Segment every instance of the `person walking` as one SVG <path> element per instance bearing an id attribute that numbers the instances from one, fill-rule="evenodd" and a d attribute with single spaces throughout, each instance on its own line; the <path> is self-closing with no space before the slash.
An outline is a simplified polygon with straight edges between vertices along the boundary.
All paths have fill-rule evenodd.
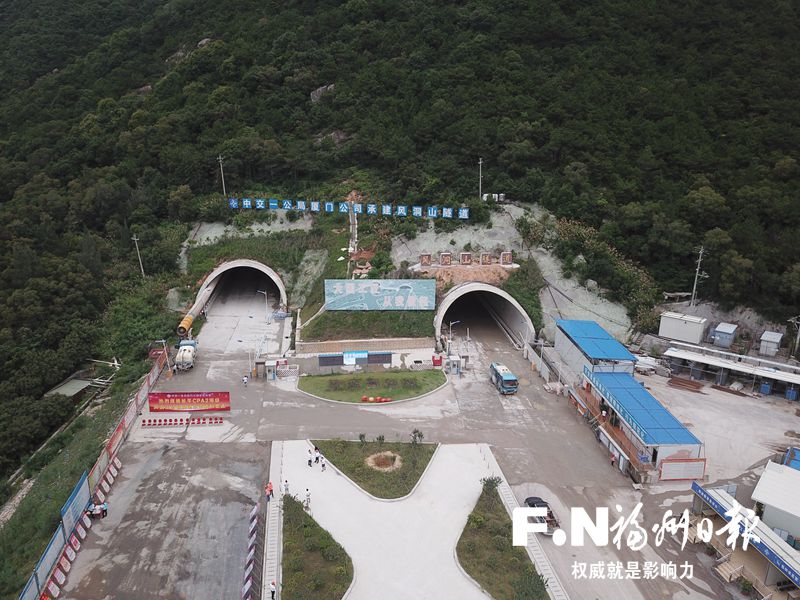
<path id="1" fill-rule="evenodd" d="M 107 517 L 108 511 L 108 503 L 104 501 L 101 505 L 102 514 L 102 518 L 103 518 Z"/>
<path id="2" fill-rule="evenodd" d="M 320 457 L 321 471 L 324 472 L 326 471 L 326 460 L 324 456 L 322 454 Z"/>
<path id="3" fill-rule="evenodd" d="M 311 495 L 309 490 L 307 487 L 305 494 L 304 508 L 307 510 L 310 510 Z"/>
<path id="4" fill-rule="evenodd" d="M 266 487 L 266 493 L 268 501 L 273 498 L 274 494 L 273 493 L 273 485 L 271 481 L 269 481 Z"/>
<path id="5" fill-rule="evenodd" d="M 275 600 L 276 596 L 276 583 L 273 579 L 273 581 L 271 581 L 270 586 L 271 600 Z"/>
<path id="6" fill-rule="evenodd" d="M 319 448 L 315 446 L 314 451 L 314 463 L 317 464 L 319 463 L 321 454 Z"/>
<path id="7" fill-rule="evenodd" d="M 248 381 L 248 377 L 246 374 L 244 377 L 243 375 L 242 381 L 245 387 L 247 387 Z"/>
<path id="8" fill-rule="evenodd" d="M 288 495 L 289 493 L 289 484 L 288 480 L 285 480 L 283 486 L 283 493 L 284 495 Z"/>
<path id="9" fill-rule="evenodd" d="M 312 466 L 313 454 L 311 449 L 308 449 L 307 460 L 308 467 L 310 467 Z"/>

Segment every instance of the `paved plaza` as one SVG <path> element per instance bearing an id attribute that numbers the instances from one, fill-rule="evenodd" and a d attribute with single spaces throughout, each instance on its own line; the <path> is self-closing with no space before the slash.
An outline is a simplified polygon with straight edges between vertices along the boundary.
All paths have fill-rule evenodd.
<path id="1" fill-rule="evenodd" d="M 415 598 L 457 598 L 465 600 L 481 600 L 486 598 L 477 585 L 459 569 L 453 550 L 481 491 L 480 478 L 492 474 L 477 444 L 444 445 L 439 448 L 416 489 L 402 500 L 383 500 L 372 497 L 333 467 L 322 472 L 319 465 L 307 466 L 307 451 L 311 446 L 305 440 L 283 443 L 283 477 L 290 482 L 290 492 L 302 501 L 308 488 L 311 494 L 310 513 L 319 524 L 330 532 L 352 558 L 356 581 L 347 600 L 405 600 L 411 588 Z"/>

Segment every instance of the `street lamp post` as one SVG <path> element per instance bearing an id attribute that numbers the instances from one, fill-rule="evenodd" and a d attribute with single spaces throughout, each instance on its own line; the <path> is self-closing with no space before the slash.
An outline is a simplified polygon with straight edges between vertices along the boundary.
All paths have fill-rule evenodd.
<path id="1" fill-rule="evenodd" d="M 265 319 L 269 324 L 269 311 L 268 298 L 268 294 L 266 290 L 257 290 L 256 293 L 263 294 L 265 298 Z"/>
<path id="2" fill-rule="evenodd" d="M 451 347 L 452 333 L 452 326 L 460 323 L 462 321 L 450 321 L 449 324 L 449 333 L 448 338 L 447 353 L 449 359 Z"/>

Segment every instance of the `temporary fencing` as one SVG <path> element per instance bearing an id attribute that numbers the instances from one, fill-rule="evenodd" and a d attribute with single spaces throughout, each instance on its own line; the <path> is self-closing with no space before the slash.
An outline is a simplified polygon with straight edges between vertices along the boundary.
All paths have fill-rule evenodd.
<path id="1" fill-rule="evenodd" d="M 265 496 L 264 502 L 259 501 L 253 507 L 249 515 L 248 540 L 248 552 L 245 563 L 244 578 L 241 593 L 242 600 L 261 600 L 262 579 L 263 575 L 262 571 L 263 545 L 265 521 L 264 517 L 265 507 L 268 503 Z"/>
<path id="2" fill-rule="evenodd" d="M 122 466 L 116 455 L 118 449 L 129 433 L 139 412 L 147 401 L 148 393 L 157 380 L 167 360 L 165 353 L 161 352 L 136 394 L 132 397 L 124 414 L 113 430 L 97 461 L 90 471 L 84 472 L 61 510 L 61 521 L 19 597 L 20 600 L 43 600 L 59 598 L 67 576 L 81 546 L 81 540 L 85 539 L 92 521 L 83 513 L 93 497 L 104 502 Z"/>

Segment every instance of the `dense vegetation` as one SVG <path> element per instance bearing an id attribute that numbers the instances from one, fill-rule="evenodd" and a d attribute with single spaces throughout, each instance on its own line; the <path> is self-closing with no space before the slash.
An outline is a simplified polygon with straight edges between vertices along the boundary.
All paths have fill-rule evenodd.
<path id="1" fill-rule="evenodd" d="M 524 548 L 511 546 L 511 520 L 496 489 L 498 482 L 496 478 L 487 478 L 482 480 L 483 488 L 475 507 L 469 516 L 456 548 L 458 560 L 467 573 L 497 600 L 543 600 L 549 597 L 546 588 L 546 583 L 533 566 Z"/>
<path id="2" fill-rule="evenodd" d="M 798 151 L 800 136 L 796 75 L 800 70 L 800 20 L 794 3 L 667 3 L 606 0 L 589 4 L 482 0 L 455 3 L 334 1 L 176 0 L 170 2 L 11 0 L 4 6 L 0 37 L 0 386 L 2 424 L 12 418 L 26 426 L 0 430 L 0 475 L 8 472 L 61 420 L 65 408 L 46 404 L 40 394 L 100 348 L 98 321 L 106 305 L 135 283 L 138 266 L 130 237 L 138 235 L 147 274 L 171 274 L 184 223 L 199 216 L 227 215 L 223 201 L 208 194 L 219 189 L 217 154 L 225 155 L 228 190 L 263 187 L 303 196 L 359 188 L 370 197 L 458 203 L 475 195 L 476 157 L 484 156 L 484 190 L 542 204 L 557 214 L 594 227 L 600 240 L 647 267 L 659 286 L 678 292 L 691 285 L 694 247 L 702 243 L 709 252 L 702 295 L 732 303 L 743 302 L 780 316 L 800 313 L 800 264 L 795 237 L 800 220 Z M 108 349 L 127 360 L 139 359 L 146 347 Z M 313 103 L 309 92 L 329 83 L 336 85 Z"/>
<path id="3" fill-rule="evenodd" d="M 304 510 L 301 501 L 291 496 L 283 496 L 283 554 L 282 558 L 283 574 L 281 581 L 281 598 L 288 600 L 339 600 L 347 590 L 353 578 L 354 573 L 351 559 L 341 545 Z"/>

